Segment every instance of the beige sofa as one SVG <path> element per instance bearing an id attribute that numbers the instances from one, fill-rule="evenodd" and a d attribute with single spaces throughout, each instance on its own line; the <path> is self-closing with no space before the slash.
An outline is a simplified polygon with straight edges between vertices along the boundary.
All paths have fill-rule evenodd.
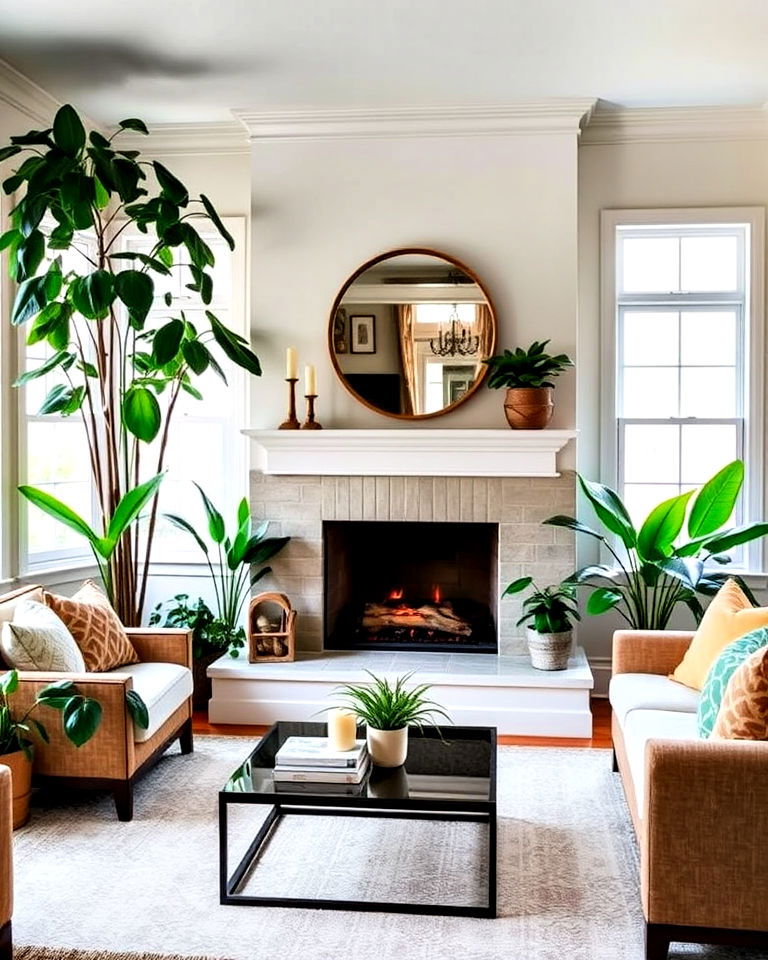
<path id="1" fill-rule="evenodd" d="M 179 739 L 182 754 L 192 752 L 192 669 L 191 630 L 152 628 L 128 628 L 127 632 L 141 662 L 107 672 L 82 674 L 21 672 L 19 690 L 14 695 L 14 705 L 22 712 L 31 705 L 38 690 L 53 681 L 72 679 L 82 694 L 97 699 L 103 708 L 101 724 L 93 738 L 80 748 L 76 748 L 62 735 L 60 718 L 45 708 L 40 708 L 39 717 L 45 720 L 50 739 L 50 744 L 37 743 L 35 749 L 34 780 L 39 785 L 108 790 L 113 793 L 119 820 L 129 821 L 133 815 L 133 790 L 136 780 L 147 771 L 174 740 Z M 135 689 L 147 705 L 150 723 L 147 730 L 135 729 L 126 707 L 126 691 Z M 42 599 L 40 587 L 28 587 L 0 597 L 0 623 L 12 619 L 16 604 L 22 597 Z M 8 668 L 0 661 L 0 670 Z"/>
<path id="2" fill-rule="evenodd" d="M 0 960 L 11 960 L 12 954 L 11 922 L 13 903 L 12 847 L 11 777 L 9 768 L 0 765 Z"/>
<path id="3" fill-rule="evenodd" d="M 619 631 L 614 634 L 612 678 L 610 688 L 614 766 L 621 778 L 641 850 L 641 896 L 646 925 L 646 960 L 666 960 L 670 942 L 718 943 L 768 948 L 768 789 L 768 742 L 699 740 L 696 713 L 700 693 L 668 679 L 692 640 L 693 633 L 658 631 Z"/>

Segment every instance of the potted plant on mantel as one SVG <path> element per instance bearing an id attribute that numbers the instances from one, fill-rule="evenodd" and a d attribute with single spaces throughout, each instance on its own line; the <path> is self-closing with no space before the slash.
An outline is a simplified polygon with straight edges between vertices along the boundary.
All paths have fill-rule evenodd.
<path id="1" fill-rule="evenodd" d="M 431 685 L 422 684 L 408 690 L 406 685 L 413 673 L 397 678 L 392 685 L 386 678 L 378 678 L 369 672 L 372 682 L 363 684 L 344 684 L 339 689 L 342 698 L 341 707 L 356 715 L 367 726 L 366 737 L 368 750 L 373 765 L 392 768 L 400 766 L 406 761 L 408 745 L 408 727 L 433 722 L 435 717 L 441 717 L 450 723 L 450 718 L 439 705 L 425 696 Z"/>
<path id="2" fill-rule="evenodd" d="M 573 364 L 569 357 L 563 354 L 553 356 L 545 352 L 550 341 L 535 342 L 526 350 L 519 347 L 514 351 L 506 350 L 502 353 L 482 361 L 492 369 L 487 385 L 492 389 L 506 388 L 504 408 L 509 426 L 515 429 L 543 429 L 550 422 L 554 408 L 552 380 Z"/>
<path id="3" fill-rule="evenodd" d="M 509 584 L 502 596 L 510 596 L 521 592 L 532 585 L 534 589 L 530 596 L 523 601 L 523 615 L 517 622 L 518 626 L 525 624 L 532 666 L 537 669 L 550 671 L 566 669 L 573 645 L 572 620 L 581 620 L 575 605 L 576 589 L 574 585 L 566 583 L 541 589 L 536 586 L 531 577 L 523 577 Z"/>

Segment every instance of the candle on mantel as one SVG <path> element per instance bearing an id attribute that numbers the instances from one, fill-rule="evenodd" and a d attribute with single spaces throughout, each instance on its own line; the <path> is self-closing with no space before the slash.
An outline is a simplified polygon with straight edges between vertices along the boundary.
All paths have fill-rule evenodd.
<path id="1" fill-rule="evenodd" d="M 353 750 L 356 740 L 356 715 L 342 708 L 335 708 L 328 711 L 328 745 L 331 750 L 342 751 Z"/>
<path id="2" fill-rule="evenodd" d="M 292 347 L 288 347 L 286 350 L 286 379 L 297 379 L 297 355 L 296 348 Z"/>
<path id="3" fill-rule="evenodd" d="M 316 370 L 314 365 L 305 365 L 305 396 L 317 396 Z"/>

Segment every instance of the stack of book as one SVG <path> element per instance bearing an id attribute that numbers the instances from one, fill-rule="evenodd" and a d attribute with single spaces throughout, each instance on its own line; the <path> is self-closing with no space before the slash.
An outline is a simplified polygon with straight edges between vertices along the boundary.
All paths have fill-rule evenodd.
<path id="1" fill-rule="evenodd" d="M 353 749 L 348 751 L 331 750 L 327 738 L 313 737 L 289 737 L 276 754 L 273 776 L 274 780 L 281 783 L 360 784 L 369 766 L 369 759 L 365 740 L 357 740 Z"/>

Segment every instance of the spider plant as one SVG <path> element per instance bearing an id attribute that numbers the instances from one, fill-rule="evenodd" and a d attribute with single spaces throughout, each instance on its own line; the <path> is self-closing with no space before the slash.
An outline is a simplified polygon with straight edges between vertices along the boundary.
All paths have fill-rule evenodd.
<path id="1" fill-rule="evenodd" d="M 436 717 L 442 717 L 450 724 L 450 718 L 440 705 L 424 696 L 431 688 L 431 684 L 422 684 L 408 689 L 406 685 L 414 672 L 395 679 L 393 684 L 386 678 L 380 678 L 366 670 L 371 678 L 371 683 L 341 685 L 338 689 L 341 699 L 340 706 L 354 714 L 371 729 L 393 731 L 412 725 L 420 729 L 424 723 L 432 723 Z"/>

